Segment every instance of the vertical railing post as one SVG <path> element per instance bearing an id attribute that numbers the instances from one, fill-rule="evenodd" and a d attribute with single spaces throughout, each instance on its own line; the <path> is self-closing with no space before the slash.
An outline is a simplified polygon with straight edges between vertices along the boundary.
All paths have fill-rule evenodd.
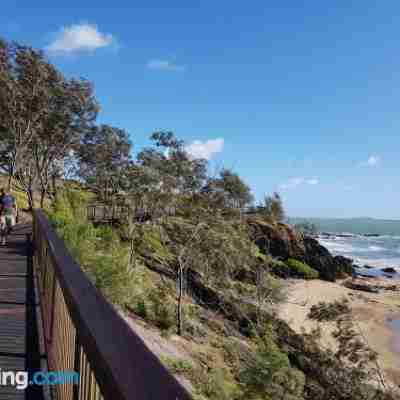
<path id="1" fill-rule="evenodd" d="M 81 354 L 80 349 L 80 342 L 78 332 L 76 332 L 75 341 L 74 362 L 74 371 L 78 373 L 79 375 L 79 380 L 81 379 L 80 372 L 81 372 L 80 363 Z M 75 382 L 73 389 L 73 400 L 79 400 L 79 393 L 80 385 L 79 381 L 77 385 Z"/>
<path id="2" fill-rule="evenodd" d="M 48 340 L 51 344 L 53 337 L 54 326 L 55 306 L 55 301 L 56 287 L 57 281 L 56 283 L 56 278 L 54 270 L 53 271 L 53 278 L 51 298 L 51 316 L 49 328 Z"/>

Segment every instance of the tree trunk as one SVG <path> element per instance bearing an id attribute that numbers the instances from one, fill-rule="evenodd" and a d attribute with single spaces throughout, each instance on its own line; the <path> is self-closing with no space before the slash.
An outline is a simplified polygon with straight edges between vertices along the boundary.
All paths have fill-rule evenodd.
<path id="1" fill-rule="evenodd" d="M 183 333 L 183 311 L 182 307 L 183 295 L 183 270 L 182 266 L 179 266 L 179 270 L 178 277 L 179 283 L 178 304 L 177 317 L 178 321 L 177 328 L 177 332 L 180 337 Z"/>
<path id="2" fill-rule="evenodd" d="M 27 191 L 28 200 L 29 210 L 30 211 L 32 211 L 34 207 L 35 203 L 34 205 L 34 198 L 33 193 L 31 188 L 30 187 Z"/>
<path id="3" fill-rule="evenodd" d="M 44 207 L 44 203 L 46 192 L 43 188 L 41 191 L 40 202 L 40 208 L 43 209 Z"/>
<path id="4" fill-rule="evenodd" d="M 57 179 L 56 175 L 53 174 L 51 179 L 52 185 L 52 190 L 54 199 L 56 199 L 57 195 Z"/>
<path id="5" fill-rule="evenodd" d="M 13 180 L 14 174 L 14 166 L 12 165 L 11 164 L 10 169 L 8 180 L 8 183 L 7 190 L 10 191 L 12 187 Z"/>
<path id="6" fill-rule="evenodd" d="M 130 244 L 130 250 L 129 263 L 129 267 L 130 269 L 135 267 L 136 262 L 134 254 L 134 241 L 131 237 Z"/>

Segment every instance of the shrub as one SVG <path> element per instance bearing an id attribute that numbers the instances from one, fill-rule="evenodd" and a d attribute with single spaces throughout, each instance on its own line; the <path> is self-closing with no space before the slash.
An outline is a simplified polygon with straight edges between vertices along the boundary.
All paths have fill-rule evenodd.
<path id="1" fill-rule="evenodd" d="M 246 399 L 253 400 L 265 399 L 266 400 L 280 399 L 285 400 L 301 400 L 304 388 L 305 380 L 304 374 L 300 371 L 291 367 L 287 355 L 281 351 L 275 342 L 270 328 L 267 327 L 264 333 L 257 338 L 255 350 L 252 358 L 243 368 L 240 374 L 240 379 Z"/>
<path id="2" fill-rule="evenodd" d="M 161 356 L 161 360 L 162 362 L 169 371 L 173 374 L 181 374 L 185 376 L 189 375 L 192 371 L 193 370 L 193 366 L 191 362 L 187 360 L 180 358 L 175 358 L 167 356 Z"/>
<path id="3" fill-rule="evenodd" d="M 148 315 L 147 306 L 144 300 L 139 298 L 134 306 L 133 311 L 139 316 L 144 319 L 147 319 Z"/>
<path id="4" fill-rule="evenodd" d="M 291 276 L 306 279 L 316 279 L 320 276 L 319 275 L 318 271 L 315 270 L 306 264 L 300 261 L 290 258 L 286 261 L 286 265 L 289 267 L 290 275 Z"/>
<path id="5" fill-rule="evenodd" d="M 132 272 L 128 267 L 128 248 L 122 244 L 117 236 L 108 228 L 95 228 L 85 217 L 85 206 L 87 199 L 87 194 L 78 190 L 63 190 L 58 195 L 51 208 L 46 211 L 50 221 L 64 241 L 71 255 L 86 273 L 93 283 L 105 296 L 112 303 L 122 306 L 129 302 L 132 290 Z"/>
<path id="6" fill-rule="evenodd" d="M 149 299 L 151 311 L 151 318 L 152 320 L 158 328 L 164 331 L 168 331 L 172 329 L 176 324 L 175 309 L 175 305 L 170 298 L 166 285 L 161 284 L 151 291 L 149 295 Z"/>
<path id="7" fill-rule="evenodd" d="M 233 379 L 227 370 L 222 368 L 218 368 L 210 371 L 207 375 L 208 379 L 200 388 L 201 392 L 208 398 L 211 400 L 229 400 L 238 399 L 240 392 L 239 386 L 237 384 Z"/>
<path id="8" fill-rule="evenodd" d="M 320 302 L 317 304 L 312 306 L 308 314 L 308 318 L 316 320 L 320 322 L 337 320 L 336 319 L 350 313 L 351 309 L 349 305 L 349 301 L 345 298 L 333 302 L 332 303 Z"/>

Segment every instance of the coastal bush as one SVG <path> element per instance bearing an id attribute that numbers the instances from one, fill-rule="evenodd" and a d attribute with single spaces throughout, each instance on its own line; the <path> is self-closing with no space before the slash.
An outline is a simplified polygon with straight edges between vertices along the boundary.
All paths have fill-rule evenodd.
<path id="1" fill-rule="evenodd" d="M 257 337 L 252 359 L 244 366 L 240 374 L 240 380 L 243 390 L 244 398 L 251 400 L 272 400 L 276 399 L 289 400 L 302 400 L 305 381 L 305 375 L 299 370 L 292 368 L 287 355 L 281 351 L 275 342 L 272 334 L 272 330 L 268 327 L 261 335 Z"/>
<path id="2" fill-rule="evenodd" d="M 185 359 L 166 356 L 161 356 L 161 360 L 162 362 L 169 371 L 173 374 L 178 374 L 187 375 L 191 373 L 193 369 L 193 365 L 191 361 Z"/>
<path id="3" fill-rule="evenodd" d="M 291 276 L 293 276 L 305 279 L 316 279 L 319 277 L 319 273 L 306 264 L 300 261 L 290 258 L 286 261 L 286 263 L 289 268 L 291 272 Z"/>
<path id="4" fill-rule="evenodd" d="M 154 322 L 157 327 L 163 331 L 167 332 L 171 330 L 176 324 L 176 318 L 175 305 L 170 296 L 171 288 L 168 288 L 167 285 L 161 283 L 154 289 L 150 292 L 148 296 L 150 312 L 150 319 Z"/>
<path id="5" fill-rule="evenodd" d="M 240 394 L 240 389 L 237 383 L 235 382 L 227 369 L 223 368 L 215 368 L 208 373 L 206 382 L 201 385 L 200 388 L 201 393 L 211 400 L 232 400 L 239 399 Z"/>
<path id="6" fill-rule="evenodd" d="M 351 308 L 350 308 L 348 299 L 344 298 L 340 300 L 335 300 L 334 302 L 328 303 L 324 302 L 320 302 L 317 304 L 312 306 L 308 314 L 308 318 L 316 320 L 320 322 L 337 320 L 340 317 L 342 317 L 351 312 Z"/>
<path id="7" fill-rule="evenodd" d="M 96 228 L 86 219 L 85 212 L 88 196 L 85 192 L 69 189 L 60 192 L 50 208 L 46 212 L 51 223 L 64 241 L 71 255 L 84 271 L 93 283 L 105 296 L 111 303 L 122 306 L 130 302 L 132 291 L 132 272 L 128 265 L 129 254 L 126 246 L 122 243 L 117 235 L 108 228 Z"/>

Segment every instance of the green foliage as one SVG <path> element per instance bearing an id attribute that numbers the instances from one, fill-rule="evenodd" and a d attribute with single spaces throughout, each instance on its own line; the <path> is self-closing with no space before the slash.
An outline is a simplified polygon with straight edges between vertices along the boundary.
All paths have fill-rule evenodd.
<path id="1" fill-rule="evenodd" d="M 236 208 L 242 208 L 249 204 L 253 201 L 253 197 L 250 190 L 249 186 L 239 177 L 239 175 L 230 170 L 225 168 L 221 171 L 219 179 L 214 180 L 211 184 L 215 186 L 216 189 L 220 189 L 224 191 L 227 198 L 227 205 Z"/>
<path id="2" fill-rule="evenodd" d="M 320 302 L 316 305 L 313 305 L 309 311 L 308 318 L 316 320 L 320 322 L 337 320 L 339 317 L 343 317 L 351 312 L 351 308 L 350 308 L 348 299 L 344 298 L 341 300 L 336 300 L 332 303 Z"/>
<path id="3" fill-rule="evenodd" d="M 263 203 L 258 208 L 259 212 L 270 220 L 276 222 L 282 222 L 285 218 L 285 213 L 283 205 L 282 200 L 279 194 L 275 192 L 272 196 L 266 196 Z"/>
<path id="4" fill-rule="evenodd" d="M 291 272 L 287 264 L 280 260 L 271 259 L 273 260 L 268 261 L 268 265 L 270 266 L 271 270 L 271 272 L 278 276 L 285 278 L 290 276 L 290 272 Z"/>
<path id="5" fill-rule="evenodd" d="M 209 372 L 207 381 L 201 386 L 201 391 L 208 399 L 213 400 L 229 400 L 238 399 L 240 394 L 240 389 L 238 385 L 234 381 L 227 370 L 222 368 L 214 369 Z"/>
<path id="6" fill-rule="evenodd" d="M 135 304 L 133 310 L 137 315 L 144 319 L 147 319 L 148 315 L 148 309 L 144 299 L 138 299 Z"/>
<path id="7" fill-rule="evenodd" d="M 278 279 L 268 272 L 264 271 L 266 272 L 257 275 L 261 278 L 258 278 L 256 284 L 256 295 L 259 301 L 270 305 L 280 303 L 286 300 L 285 286 L 282 281 Z"/>
<path id="8" fill-rule="evenodd" d="M 257 338 L 255 347 L 252 359 L 243 368 L 240 374 L 240 380 L 243 388 L 244 398 L 251 400 L 273 400 L 277 399 L 288 400 L 301 400 L 304 388 L 305 378 L 301 371 L 292 368 L 286 354 L 281 351 L 275 342 L 270 329 L 268 327 L 265 332 Z"/>
<path id="9" fill-rule="evenodd" d="M 162 356 L 161 360 L 166 367 L 171 373 L 181 375 L 188 379 L 194 387 L 195 391 L 194 395 L 196 399 L 223 400 L 230 400 L 239 399 L 240 390 L 238 385 L 226 368 L 214 368 L 206 372 L 200 367 L 195 367 L 192 362 L 181 358 L 175 358 L 167 356 Z"/>
<path id="10" fill-rule="evenodd" d="M 286 261 L 286 264 L 289 268 L 289 272 L 290 276 L 292 276 L 305 279 L 316 279 L 319 277 L 319 273 L 306 264 L 300 261 L 290 258 Z"/>
<path id="11" fill-rule="evenodd" d="M 46 211 L 51 222 L 65 242 L 72 256 L 87 274 L 95 286 L 114 304 L 123 305 L 130 301 L 133 280 L 131 271 L 128 267 L 128 254 L 127 247 L 121 243 L 117 235 L 108 228 L 96 228 L 85 219 L 85 204 L 88 198 L 87 193 L 76 190 L 65 190 L 58 195 L 51 208 Z"/>
<path id="12" fill-rule="evenodd" d="M 172 299 L 170 294 L 172 289 L 165 284 L 160 284 L 153 290 L 149 293 L 148 298 L 150 305 L 150 317 L 153 323 L 161 330 L 169 332 L 175 327 L 176 323 L 176 318 L 175 305 Z"/>
<path id="13" fill-rule="evenodd" d="M 181 374 L 186 376 L 190 374 L 193 370 L 193 363 L 188 360 L 180 358 L 176 358 L 167 356 L 161 356 L 161 360 L 166 367 L 171 373 L 176 374 Z"/>

